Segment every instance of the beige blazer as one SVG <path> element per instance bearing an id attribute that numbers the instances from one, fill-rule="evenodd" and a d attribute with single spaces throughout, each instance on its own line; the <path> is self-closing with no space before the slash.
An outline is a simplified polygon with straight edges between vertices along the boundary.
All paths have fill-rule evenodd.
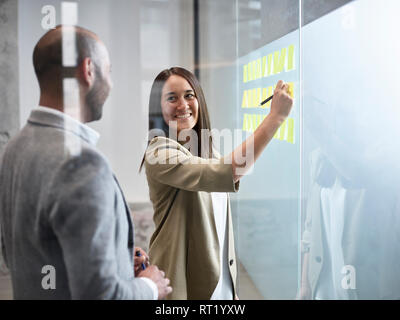
<path id="1" fill-rule="evenodd" d="M 151 236 L 149 254 L 151 263 L 157 265 L 171 281 L 173 291 L 167 299 L 210 299 L 219 279 L 220 272 L 219 245 L 215 223 L 211 196 L 210 192 L 234 192 L 238 191 L 239 183 L 233 183 L 232 165 L 223 163 L 222 159 L 205 159 L 193 156 L 190 151 L 174 140 L 162 137 L 156 137 L 150 143 L 147 149 L 145 159 L 145 165 L 151 200 L 153 204 L 154 211 L 155 233 Z M 236 293 L 236 281 L 237 271 L 230 203 L 228 195 L 228 256 L 228 262 L 233 286 L 234 296 Z"/>

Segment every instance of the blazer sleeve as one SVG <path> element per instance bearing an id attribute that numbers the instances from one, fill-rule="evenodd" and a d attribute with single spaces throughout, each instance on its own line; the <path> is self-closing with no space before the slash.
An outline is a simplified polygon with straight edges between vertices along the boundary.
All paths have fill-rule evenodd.
<path id="1" fill-rule="evenodd" d="M 239 182 L 234 183 L 233 176 L 232 164 L 224 163 L 224 158 L 218 159 L 205 159 L 194 156 L 185 148 L 175 141 L 167 138 L 159 137 L 155 137 L 150 143 L 146 151 L 145 162 L 146 174 L 157 182 L 177 188 L 189 191 L 222 192 L 237 192 L 239 188 Z"/>
<path id="2" fill-rule="evenodd" d="M 3 236 L 3 231 L 1 225 L 0 226 L 0 276 L 1 274 L 1 273 L 6 274 L 8 273 L 8 270 L 7 270 L 9 267 L 7 259 L 4 241 Z"/>
<path id="3" fill-rule="evenodd" d="M 118 257 L 116 253 L 115 234 L 115 228 L 117 216 L 115 212 L 115 187 L 112 173 L 104 158 L 93 150 L 83 150 L 82 154 L 65 162 L 58 171 L 53 180 L 49 205 L 49 221 L 61 247 L 72 299 L 153 299 L 153 293 L 147 283 L 140 278 L 124 279 L 119 276 Z"/>

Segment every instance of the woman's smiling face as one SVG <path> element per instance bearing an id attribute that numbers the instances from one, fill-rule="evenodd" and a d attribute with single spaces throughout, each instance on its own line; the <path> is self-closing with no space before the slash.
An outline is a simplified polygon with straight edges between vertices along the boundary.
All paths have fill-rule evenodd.
<path id="1" fill-rule="evenodd" d="M 169 126 L 177 130 L 177 133 L 185 129 L 193 129 L 198 121 L 198 113 L 199 107 L 197 98 L 196 98 L 194 90 L 186 79 L 177 75 L 171 75 L 165 83 L 162 90 L 161 101 L 161 107 L 164 120 L 167 124 Z"/>

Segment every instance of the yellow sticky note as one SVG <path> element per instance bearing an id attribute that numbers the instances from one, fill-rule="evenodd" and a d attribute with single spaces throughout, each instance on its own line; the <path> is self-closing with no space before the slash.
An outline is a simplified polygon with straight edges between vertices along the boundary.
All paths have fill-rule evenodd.
<path id="1" fill-rule="evenodd" d="M 242 129 L 243 131 L 247 131 L 248 129 L 248 114 L 244 114 L 243 117 L 243 125 Z"/>
<path id="2" fill-rule="evenodd" d="M 262 98 L 261 100 L 263 101 L 267 99 L 268 97 L 267 92 L 267 88 L 262 88 Z M 266 108 L 266 104 L 265 104 L 260 107 L 262 108 Z"/>
<path id="3" fill-rule="evenodd" d="M 287 119 L 288 127 L 288 131 L 287 140 L 288 142 L 294 144 L 295 142 L 294 136 L 295 138 L 294 131 L 294 120 L 293 118 L 289 118 Z"/>
<path id="4" fill-rule="evenodd" d="M 254 61 L 256 60 L 252 61 L 252 78 L 253 80 L 257 79 L 257 70 L 256 61 Z"/>
<path id="5" fill-rule="evenodd" d="M 253 89 L 252 90 L 252 103 L 251 107 L 256 108 L 257 106 L 257 89 L 255 88 Z"/>
<path id="6" fill-rule="evenodd" d="M 268 90 L 267 96 L 270 97 L 272 95 L 274 88 L 274 86 L 270 86 L 269 85 Z M 271 104 L 272 100 L 270 100 L 266 105 L 267 108 L 270 108 L 271 106 Z"/>
<path id="7" fill-rule="evenodd" d="M 266 70 L 267 56 L 263 56 L 262 61 L 262 77 L 264 77 L 267 75 L 265 74 Z"/>
<path id="8" fill-rule="evenodd" d="M 293 70 L 295 68 L 295 64 L 294 57 L 295 47 L 294 45 L 290 45 L 288 48 L 288 56 L 287 67 L 287 71 Z"/>
<path id="9" fill-rule="evenodd" d="M 295 83 L 291 82 L 286 83 L 288 84 L 288 88 L 287 92 L 293 99 L 294 97 L 294 84 Z"/>
<path id="10" fill-rule="evenodd" d="M 258 118 L 256 114 L 253 114 L 252 117 L 252 125 L 251 132 L 253 132 L 257 127 L 257 122 Z"/>
<path id="11" fill-rule="evenodd" d="M 270 76 L 272 73 L 272 64 L 273 56 L 274 55 L 270 54 L 268 56 L 268 71 L 267 76 Z"/>
<path id="12" fill-rule="evenodd" d="M 273 137 L 275 139 L 279 139 L 280 133 L 280 127 L 276 132 Z"/>
<path id="13" fill-rule="evenodd" d="M 247 70 L 248 74 L 247 72 L 248 81 L 249 81 L 253 80 L 252 75 L 253 74 L 252 69 L 252 65 L 250 61 L 247 65 Z"/>
<path id="14" fill-rule="evenodd" d="M 247 107 L 250 108 L 252 107 L 253 96 L 252 91 L 251 89 L 246 91 L 248 92 L 247 95 Z"/>
<path id="15" fill-rule="evenodd" d="M 285 120 L 282 124 L 280 128 L 280 134 L 279 138 L 280 140 L 284 140 L 286 131 L 286 126 L 287 120 Z"/>
<path id="16" fill-rule="evenodd" d="M 274 54 L 274 74 L 277 74 L 282 72 L 284 68 L 286 59 L 286 48 L 282 48 L 280 52 L 279 51 L 275 51 Z"/>
<path id="17" fill-rule="evenodd" d="M 256 69 L 256 79 L 257 79 L 261 78 L 261 58 L 259 58 L 258 60 L 257 58 Z"/>
<path id="18" fill-rule="evenodd" d="M 259 107 L 259 106 L 261 102 L 261 88 L 257 88 L 256 98 L 256 102 L 255 107 Z"/>
<path id="19" fill-rule="evenodd" d="M 248 108 L 248 98 L 247 91 L 246 89 L 243 93 L 242 106 L 242 108 Z"/>
<path id="20" fill-rule="evenodd" d="M 255 131 L 258 127 L 260 123 L 260 119 L 259 115 L 254 115 L 255 117 L 255 124 L 254 129 Z"/>

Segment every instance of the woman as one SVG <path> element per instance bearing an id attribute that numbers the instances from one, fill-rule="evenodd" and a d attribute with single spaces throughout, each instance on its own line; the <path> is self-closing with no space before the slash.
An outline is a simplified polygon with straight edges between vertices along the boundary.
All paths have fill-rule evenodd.
<path id="1" fill-rule="evenodd" d="M 205 98 L 199 83 L 192 73 L 182 68 L 176 67 L 161 72 L 156 78 L 151 89 L 150 102 L 150 141 L 143 160 L 154 210 L 155 233 L 151 236 L 149 254 L 151 262 L 163 270 L 171 281 L 173 291 L 168 299 L 235 299 L 236 295 L 236 264 L 231 213 L 228 192 L 237 192 L 240 179 L 259 156 L 290 112 L 293 102 L 287 92 L 288 86 L 280 80 L 275 90 L 270 113 L 253 134 L 227 157 L 220 158 L 217 151 L 212 146 L 212 138 L 205 138 L 202 131 L 211 129 Z M 240 164 L 236 160 L 250 154 L 245 163 Z"/>

